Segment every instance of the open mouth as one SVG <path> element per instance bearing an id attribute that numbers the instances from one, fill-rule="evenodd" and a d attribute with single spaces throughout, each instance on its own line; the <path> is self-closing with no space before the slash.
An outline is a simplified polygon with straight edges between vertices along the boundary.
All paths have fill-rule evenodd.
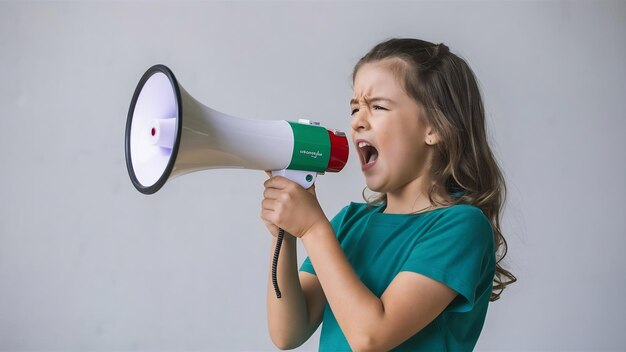
<path id="1" fill-rule="evenodd" d="M 368 166 L 372 166 L 376 161 L 378 157 L 378 153 L 377 149 L 367 142 L 363 141 L 359 141 L 357 145 L 361 163 L 364 167 Z"/>

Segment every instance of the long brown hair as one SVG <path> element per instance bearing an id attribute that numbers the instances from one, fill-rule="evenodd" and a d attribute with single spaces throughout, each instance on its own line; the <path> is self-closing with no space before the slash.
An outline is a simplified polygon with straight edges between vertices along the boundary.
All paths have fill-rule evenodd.
<path id="1" fill-rule="evenodd" d="M 443 43 L 438 45 L 418 39 L 402 39 L 396 38 L 380 43 L 370 50 L 355 66 L 353 72 L 353 82 L 360 67 L 367 63 L 391 59 L 394 73 L 402 75 L 401 81 L 407 93 L 423 108 L 424 116 L 439 137 L 430 173 L 433 182 L 428 194 L 432 205 L 447 206 L 458 204 L 471 204 L 481 209 L 491 223 L 494 235 L 496 260 L 496 271 L 493 282 L 491 301 L 497 300 L 505 287 L 517 280 L 513 274 L 502 267 L 500 263 L 506 255 L 507 244 L 500 227 L 500 218 L 506 195 L 506 188 L 504 178 L 488 144 L 485 126 L 485 115 L 480 91 L 474 73 L 464 60 L 451 52 Z M 386 203 L 386 194 L 381 194 L 372 199 L 366 198 L 367 203 Z"/>

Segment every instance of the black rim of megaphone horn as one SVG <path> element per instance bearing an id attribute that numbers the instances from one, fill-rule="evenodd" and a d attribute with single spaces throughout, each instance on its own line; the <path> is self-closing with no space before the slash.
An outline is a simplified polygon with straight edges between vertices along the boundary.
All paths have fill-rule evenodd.
<path id="1" fill-rule="evenodd" d="M 127 118 L 125 136 L 125 152 L 127 168 L 132 182 L 136 189 L 144 194 L 152 194 L 158 191 L 165 183 L 169 177 L 175 164 L 180 142 L 182 127 L 182 104 L 179 86 L 175 77 L 171 70 L 166 65 L 158 64 L 151 67 L 144 73 L 135 90 L 130 106 Z M 131 127 L 135 108 L 137 100 L 145 84 L 149 78 L 157 72 L 165 74 L 168 78 L 176 95 L 177 109 L 177 129 L 175 143 L 173 144 L 172 153 L 169 161 L 159 180 L 150 186 L 145 186 L 140 183 L 136 176 L 132 163 L 131 154 L 130 139 Z"/>

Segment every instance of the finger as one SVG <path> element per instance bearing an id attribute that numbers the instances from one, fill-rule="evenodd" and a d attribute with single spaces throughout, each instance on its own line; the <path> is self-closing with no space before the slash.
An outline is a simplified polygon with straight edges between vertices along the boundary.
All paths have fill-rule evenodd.
<path id="1" fill-rule="evenodd" d="M 274 235 L 276 235 L 278 231 L 279 227 L 270 222 L 265 220 L 263 220 L 264 223 L 270 232 Z"/>
<path id="2" fill-rule="evenodd" d="M 264 186 L 266 189 L 271 188 L 278 188 L 277 185 L 277 183 L 274 176 L 270 176 L 270 178 L 269 178 L 264 182 Z"/>
<path id="3" fill-rule="evenodd" d="M 281 189 L 270 187 L 265 187 L 265 189 L 263 191 L 263 197 L 268 198 L 278 198 L 279 194 L 285 192 L 285 191 Z"/>
<path id="4" fill-rule="evenodd" d="M 264 182 L 264 187 L 266 188 L 270 188 L 283 189 L 289 186 L 289 184 L 293 182 L 284 177 L 280 176 L 273 176 Z"/>
<path id="5" fill-rule="evenodd" d="M 283 191 L 273 188 L 266 188 L 263 193 L 263 197 L 267 199 L 278 199 L 280 198 Z"/>
<path id="6" fill-rule="evenodd" d="M 260 216 L 263 221 L 267 223 L 274 224 L 274 226 L 276 221 L 275 216 L 275 212 L 270 210 L 264 209 L 261 210 Z"/>
<path id="7" fill-rule="evenodd" d="M 261 202 L 261 206 L 262 210 L 264 210 L 274 212 L 277 210 L 278 203 L 276 200 L 270 199 L 265 199 Z"/>
<path id="8" fill-rule="evenodd" d="M 272 224 L 268 224 L 270 225 L 267 225 L 270 232 L 272 236 L 276 237 L 278 236 L 279 228 L 276 226 Z"/>
<path id="9" fill-rule="evenodd" d="M 277 188 L 282 189 L 304 189 L 301 185 L 294 181 L 288 178 L 281 176 L 278 176 L 274 177 L 274 182 L 276 182 L 277 186 Z"/>

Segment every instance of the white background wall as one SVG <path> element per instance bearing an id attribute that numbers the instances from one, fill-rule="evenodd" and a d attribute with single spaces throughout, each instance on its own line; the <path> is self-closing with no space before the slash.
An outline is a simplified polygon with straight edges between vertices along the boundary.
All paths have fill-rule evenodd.
<path id="1" fill-rule="evenodd" d="M 124 159 L 124 129 L 130 98 L 142 73 L 154 63 L 168 64 L 186 90 L 208 106 L 233 115 L 261 119 L 317 119 L 327 126 L 348 131 L 352 67 L 374 44 L 391 37 L 416 37 L 447 44 L 452 51 L 466 58 L 479 78 L 484 95 L 493 147 L 506 175 L 510 191 L 503 225 L 510 247 L 508 266 L 520 279 L 490 309 L 477 351 L 626 350 L 626 323 L 625 196 L 626 4 L 622 2 L 466 2 L 232 2 L 43 2 L 0 2 L 0 351 L 192 351 L 275 351 L 267 333 L 265 294 L 272 241 L 258 216 L 264 172 L 245 170 L 214 170 L 175 179 L 153 196 L 140 195 L 129 182 Z M 364 182 L 355 157 L 341 174 L 327 174 L 317 181 L 320 201 L 329 218 L 349 201 L 358 201 Z M 317 350 L 319 332 L 299 350 Z"/>

